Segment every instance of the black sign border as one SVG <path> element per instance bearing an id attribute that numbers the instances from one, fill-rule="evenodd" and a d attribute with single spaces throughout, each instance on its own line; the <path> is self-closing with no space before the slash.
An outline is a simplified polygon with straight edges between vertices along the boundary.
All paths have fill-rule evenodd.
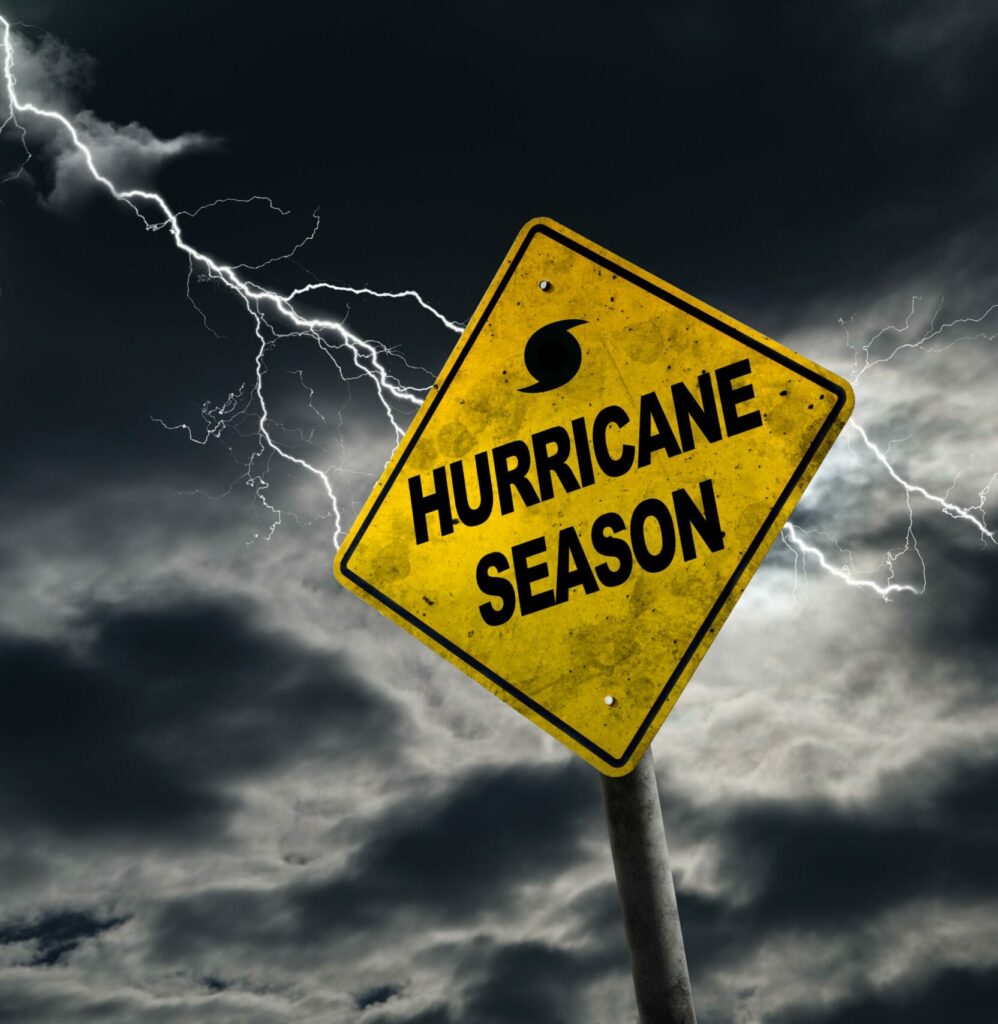
<path id="1" fill-rule="evenodd" d="M 364 520 L 350 542 L 340 561 L 341 573 L 377 600 L 483 676 L 611 767 L 620 768 L 627 762 L 645 735 L 717 617 L 847 401 L 846 391 L 838 384 L 731 325 L 709 314 L 637 273 L 543 223 L 538 223 L 529 230 L 445 379 L 440 385 L 430 405 Z M 542 234 L 713 328 L 824 388 L 836 396 L 836 402 L 784 489 L 651 708 L 622 755 L 614 757 L 489 668 L 390 598 L 349 568 L 348 563 L 428 424 L 533 239 L 537 234 Z"/>

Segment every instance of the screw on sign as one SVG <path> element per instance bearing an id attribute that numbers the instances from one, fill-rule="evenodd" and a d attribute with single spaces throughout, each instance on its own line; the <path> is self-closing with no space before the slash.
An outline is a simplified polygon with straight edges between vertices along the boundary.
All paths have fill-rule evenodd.
<path id="1" fill-rule="evenodd" d="M 643 755 L 852 411 L 853 396 L 846 381 L 549 219 L 526 224 L 336 556 L 336 573 L 342 583 L 603 772 L 612 846 L 631 944 L 640 1013 L 645 1021 L 693 1020 L 662 825 L 648 808 L 655 773 Z M 638 905 L 650 886 L 659 912 L 641 923 Z M 636 816 L 653 823 L 623 843 L 619 830 Z M 649 961 L 650 935 L 658 927 L 662 941 Z"/>

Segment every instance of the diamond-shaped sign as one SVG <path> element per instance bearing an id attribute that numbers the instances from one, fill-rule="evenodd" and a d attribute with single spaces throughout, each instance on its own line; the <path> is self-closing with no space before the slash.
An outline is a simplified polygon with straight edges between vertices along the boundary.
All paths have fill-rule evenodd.
<path id="1" fill-rule="evenodd" d="M 673 705 L 851 412 L 854 398 L 846 381 L 557 224 L 541 218 L 525 226 L 337 555 L 336 570 L 341 582 L 609 776 L 632 770 Z"/>

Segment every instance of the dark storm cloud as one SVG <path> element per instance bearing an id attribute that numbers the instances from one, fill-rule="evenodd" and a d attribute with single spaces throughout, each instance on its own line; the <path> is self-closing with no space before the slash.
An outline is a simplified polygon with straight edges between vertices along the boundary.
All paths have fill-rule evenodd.
<path id="1" fill-rule="evenodd" d="M 506 904 L 522 886 L 539 884 L 584 856 L 583 844 L 602 824 L 598 786 L 585 766 L 572 760 L 552 766 L 518 766 L 474 772 L 441 798 L 397 812 L 398 817 L 385 822 L 357 854 L 346 874 L 330 883 L 304 886 L 292 898 L 308 932 L 384 918 L 404 908 L 445 920 L 458 920 Z"/>
<path id="2" fill-rule="evenodd" d="M 956 766 L 950 779 L 924 798 L 908 790 L 909 780 L 898 780 L 898 795 L 887 794 L 880 805 L 857 811 L 825 805 L 759 806 L 736 810 L 725 828 L 727 871 L 743 870 L 753 881 L 752 911 L 768 929 L 837 929 L 908 901 L 930 898 L 971 900 L 998 896 L 998 816 L 992 796 L 998 783 L 998 759 L 984 763 Z"/>
<path id="3" fill-rule="evenodd" d="M 743 801 L 731 806 L 701 807 L 669 797 L 670 829 L 684 841 L 698 840 L 717 845 L 720 877 L 728 892 L 712 896 L 681 889 L 678 895 L 692 974 L 736 961 L 776 934 L 841 935 L 881 914 L 919 901 L 940 901 L 955 907 L 998 899 L 998 808 L 993 797 L 998 788 L 998 758 L 952 757 L 928 760 L 921 768 L 884 778 L 877 798 L 865 804 L 846 805 L 825 801 Z M 612 917 L 612 889 L 597 889 L 577 906 L 594 931 Z"/>
<path id="4" fill-rule="evenodd" d="M 293 761 L 305 751 L 334 760 L 352 759 L 396 741 L 397 712 L 356 678 L 340 657 L 308 648 L 285 635 L 258 626 L 248 605 L 193 599 L 159 605 L 97 608 L 88 612 L 81 631 L 90 638 L 48 642 L 4 637 L 0 643 L 0 672 L 5 682 L 5 713 L 0 720 L 0 802 L 7 829 L 34 825 L 75 837 L 119 834 L 159 841 L 193 835 L 218 836 L 237 800 L 228 787 L 241 779 Z"/>
<path id="5" fill-rule="evenodd" d="M 33 922 L 0 923 L 0 945 L 31 943 L 34 951 L 28 962 L 32 966 L 51 966 L 59 962 L 83 942 L 125 922 L 127 918 L 121 917 L 101 918 L 86 912 L 74 911 L 63 911 L 46 915 Z"/>
<path id="6" fill-rule="evenodd" d="M 506 1024 L 511 1021 L 542 1021 L 546 1024 L 576 1024 L 584 1018 L 587 990 L 610 974 L 628 971 L 627 953 L 611 943 L 605 950 L 601 935 L 583 948 L 559 948 L 540 942 L 525 942 L 499 946 L 476 964 L 463 964 L 461 975 L 473 979 L 464 989 L 460 1019 L 490 1024 Z"/>
<path id="7" fill-rule="evenodd" d="M 89 988 L 57 968 L 56 970 L 34 971 L 27 978 L 24 972 L 6 972 L 0 976 L 0 1021 L 4 1024 L 91 1024 L 95 1021 L 128 1024 L 160 1024 L 165 1021 L 229 1024 L 268 1024 L 289 1020 L 287 1008 L 274 1000 L 260 999 L 258 1005 L 244 998 L 229 998 L 229 993 L 204 991 L 178 998 L 162 997 L 157 999 L 129 986 L 113 987 L 96 984 Z"/>
<path id="8" fill-rule="evenodd" d="M 949 759 L 903 777 L 885 779 L 881 793 L 867 804 L 843 805 L 830 802 L 746 801 L 724 806 L 702 806 L 667 789 L 670 827 L 678 842 L 706 842 L 718 850 L 721 879 L 738 886 L 710 895 L 679 888 L 679 902 L 694 983 L 707 983 L 717 969 L 733 965 L 780 934 L 843 936 L 875 916 L 921 901 L 940 901 L 954 907 L 998 898 L 998 821 L 992 796 L 998 786 L 998 760 Z M 345 870 L 326 882 L 310 881 L 263 894 L 246 890 L 212 891 L 168 904 L 155 924 L 159 955 L 171 960 L 235 945 L 262 950 L 344 940 L 367 945 L 402 928 L 479 921 L 491 910 L 516 908 L 524 894 L 577 864 L 601 825 L 589 773 L 571 763 L 555 767 L 478 772 L 443 797 L 411 805 L 376 823 L 374 834 L 358 849 Z M 565 992 L 576 992 L 583 1007 L 586 986 L 628 968 L 615 886 L 603 882 L 582 892 L 563 912 L 577 940 L 566 947 L 482 941 L 463 949 L 453 1005 L 430 1008 L 444 1020 L 574 1022 Z M 411 1019 L 386 1010 L 384 1021 Z"/>
<path id="9" fill-rule="evenodd" d="M 240 945 L 268 946 L 350 939 L 370 942 L 394 921 L 456 924 L 514 905 L 524 893 L 587 858 L 586 843 L 602 826 L 599 790 L 590 770 L 575 760 L 558 764 L 476 770 L 443 795 L 422 800 L 412 798 L 373 823 L 370 833 L 343 870 L 329 879 L 298 882 L 284 889 L 262 893 L 234 889 L 204 893 L 166 905 L 155 927 L 162 955 L 183 956 L 192 949 Z"/>
<path id="10" fill-rule="evenodd" d="M 477 1024 L 508 1024 L 512 1022 L 536 1022 L 540 1024 L 576 1024 L 587 1019 L 587 1002 L 590 990 L 611 976 L 630 970 L 623 941 L 620 920 L 612 934 L 582 934 L 569 946 L 557 946 L 541 941 L 505 941 L 483 934 L 459 946 L 445 945 L 433 948 L 429 954 L 448 964 L 454 975 L 449 1001 L 414 1013 L 388 1009 L 369 1018 L 370 1024 L 422 1024 L 423 1020 L 446 1022 L 473 1021 Z"/>
<path id="11" fill-rule="evenodd" d="M 934 6 L 860 2 L 823 8 L 819 24 L 801 4 L 640 5 L 628 18 L 613 18 L 600 3 L 535 6 L 524 3 L 477 7 L 465 17 L 488 30 L 494 48 L 477 62 L 460 103 L 475 103 L 477 79 L 504 75 L 507 101 L 521 116 L 490 163 L 517 167 L 500 200 L 508 208 L 529 191 L 545 196 L 554 216 L 583 218 L 582 226 L 677 281 L 781 319 L 794 304 L 837 289 L 881 288 L 928 257 L 935 261 L 963 231 L 976 239 L 971 254 L 982 272 L 995 245 L 980 217 L 994 225 L 990 196 L 997 149 L 992 132 L 980 139 L 997 83 L 992 60 L 997 21 L 977 4 L 962 17 L 937 17 Z M 973 161 L 962 159 L 973 131 Z M 782 311 L 772 311 L 769 297 L 779 294 Z"/>
<path id="12" fill-rule="evenodd" d="M 459 1024 L 461 1018 L 454 1017 L 446 1004 L 436 1004 L 413 1014 L 389 1015 L 379 1013 L 365 1018 L 364 1024 Z"/>
<path id="13" fill-rule="evenodd" d="M 957 1021 L 961 1024 L 993 1024 L 998 993 L 998 968 L 946 967 L 913 984 L 883 991 L 871 991 L 845 1000 L 831 1007 L 796 1006 L 765 1018 L 765 1024 L 939 1024 L 944 1021 Z"/>
<path id="14" fill-rule="evenodd" d="M 358 993 L 355 997 L 355 1002 L 358 1008 L 363 1010 L 373 1006 L 381 1005 L 402 991 L 401 986 L 395 985 L 381 985 Z"/>
<path id="15" fill-rule="evenodd" d="M 972 687 L 983 695 L 990 696 L 998 684 L 991 670 L 998 645 L 998 574 L 995 568 L 996 556 L 993 543 L 978 539 L 973 530 L 957 536 L 942 518 L 919 525 L 919 539 L 928 555 L 928 574 L 932 586 L 924 601 L 914 604 L 897 627 L 906 644 L 943 664 L 976 665 L 979 670 L 963 673 L 961 690 Z"/>
<path id="16" fill-rule="evenodd" d="M 677 882 L 677 897 L 689 967 L 695 990 L 697 983 L 706 979 L 716 968 L 738 960 L 748 951 L 757 947 L 771 931 L 770 921 L 758 912 L 751 897 L 743 904 L 728 895 L 707 895 L 690 891 Z M 629 963 L 618 892 L 614 882 L 606 880 L 581 892 L 568 909 L 572 919 L 577 921 L 577 934 L 601 941 L 608 959 L 612 958 L 625 970 Z"/>
<path id="17" fill-rule="evenodd" d="M 848 531 L 849 548 L 859 565 L 874 565 L 884 551 L 901 552 L 906 542 L 912 545 L 910 552 L 897 560 L 895 580 L 921 586 L 922 569 L 914 547 L 915 541 L 925 564 L 926 593 L 919 595 L 895 595 L 890 609 L 873 608 L 870 614 L 905 652 L 917 651 L 929 659 L 931 667 L 948 672 L 949 695 L 955 703 L 974 696 L 989 700 L 995 691 L 995 676 L 990 670 L 998 643 L 998 574 L 996 567 L 997 548 L 971 524 L 954 519 L 926 502 L 915 502 L 914 541 L 907 537 L 908 513 L 903 498 L 888 505 L 882 498 L 875 516 L 865 506 Z M 912 672 L 906 684 L 914 700 L 925 687 L 934 687 L 940 696 L 936 672 Z M 823 510 L 819 507 L 794 513 L 793 520 L 799 527 L 822 527 Z M 819 536 L 809 540 L 824 548 L 834 562 L 842 556 Z M 863 491 L 848 499 L 858 504 L 863 501 Z M 908 479 L 918 479 L 915 471 L 907 474 Z M 886 577 L 883 571 L 877 577 L 882 583 Z M 935 493 L 945 492 L 944 484 Z"/>
<path id="18" fill-rule="evenodd" d="M 743 904 L 726 895 L 708 895 L 690 891 L 677 882 L 677 895 L 685 947 L 694 990 L 718 968 L 737 962 L 778 928 L 758 912 L 752 899 Z M 593 937 L 604 944 L 606 957 L 614 959 L 623 971 L 630 968 L 617 888 L 613 882 L 604 882 L 592 886 L 579 895 L 570 908 L 580 935 Z"/>
<path id="19" fill-rule="evenodd" d="M 921 901 L 941 901 L 955 907 L 998 898 L 998 831 L 993 794 L 998 784 L 998 760 L 952 760 L 906 778 L 889 779 L 874 802 L 853 806 L 824 802 L 750 801 L 722 807 L 703 807 L 669 794 L 670 827 L 680 842 L 707 841 L 719 851 L 721 879 L 738 882 L 736 890 L 710 895 L 680 889 L 679 897 L 692 975 L 700 983 L 780 934 L 843 936 L 871 917 Z M 445 796 L 401 810 L 401 820 L 380 821 L 345 870 L 326 882 L 311 881 L 268 893 L 234 890 L 204 894 L 168 904 L 156 925 L 160 956 L 182 959 L 192 951 L 238 945 L 262 949 L 346 940 L 367 945 L 413 921 L 427 927 L 479 920 L 492 909 L 515 907 L 529 888 L 566 871 L 584 855 L 582 845 L 601 825 L 588 773 L 570 766 L 478 772 Z M 565 992 L 577 992 L 582 1007 L 586 986 L 628 968 L 615 886 L 602 883 L 582 893 L 564 912 L 578 939 L 568 946 L 482 941 L 463 950 L 454 1005 L 425 1010 L 458 1020 L 573 1022 Z M 410 1019 L 385 1010 L 385 1021 Z"/>
<path id="20" fill-rule="evenodd" d="M 698 806 L 693 799 L 665 790 L 670 833 L 677 843 L 706 842 L 718 851 L 721 892 L 703 893 L 678 884 L 678 899 L 693 986 L 706 983 L 718 969 L 732 967 L 779 935 L 842 937 L 882 914 L 922 901 L 955 908 L 998 900 L 998 759 L 952 759 L 927 763 L 920 772 L 887 778 L 877 798 L 866 804 L 842 805 L 826 801 L 745 801 L 723 806 Z M 618 899 L 613 883 L 600 883 L 582 892 L 567 910 L 581 936 L 600 937 L 607 954 L 626 965 Z M 815 1008 L 797 1007 L 801 1015 L 787 1020 L 826 1020 Z M 973 977 L 955 972 L 950 986 Z"/>

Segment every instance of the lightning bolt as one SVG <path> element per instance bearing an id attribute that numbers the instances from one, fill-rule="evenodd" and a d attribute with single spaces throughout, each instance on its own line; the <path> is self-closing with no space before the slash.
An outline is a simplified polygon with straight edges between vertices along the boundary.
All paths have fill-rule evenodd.
<path id="1" fill-rule="evenodd" d="M 986 505 L 998 473 L 993 473 L 978 493 L 978 502 L 973 505 L 959 505 L 950 497 L 965 470 L 958 472 L 946 493 L 938 494 L 902 476 L 888 457 L 893 441 L 884 448 L 875 443 L 866 429 L 855 420 L 850 420 L 847 425 L 891 481 L 903 491 L 907 512 L 907 523 L 902 544 L 885 552 L 877 566 L 863 574 L 857 569 L 851 552 L 824 531 L 802 529 L 790 520 L 782 530 L 781 539 L 794 556 L 795 595 L 800 593 L 801 580 L 806 588 L 806 564 L 809 557 L 824 571 L 850 586 L 871 591 L 888 602 L 897 594 L 923 595 L 927 584 L 927 567 L 915 533 L 913 499 L 919 499 L 953 519 L 964 522 L 977 532 L 982 543 L 998 543 L 998 536 L 987 524 Z M 852 381 L 855 385 L 868 371 L 892 361 L 905 350 L 940 353 L 957 344 L 973 340 L 992 342 L 998 338 L 998 332 L 988 328 L 987 322 L 998 310 L 998 304 L 993 304 L 977 317 L 966 317 L 940 322 L 942 302 L 938 303 L 924 332 L 913 331 L 913 323 L 921 298 L 914 296 L 902 325 L 888 325 L 875 332 L 864 345 L 853 345 L 846 320 L 839 320 L 846 333 L 846 345 L 853 353 Z M 918 564 L 918 583 L 903 583 L 896 580 L 897 565 L 907 556 Z M 820 537 L 826 547 L 835 551 L 835 560 L 813 542 Z M 870 577 L 883 573 L 882 584 Z M 882 345 L 882 340 L 894 338 L 893 344 Z"/>
<path id="2" fill-rule="evenodd" d="M 846 321 L 840 319 L 839 324 L 846 330 L 846 345 L 854 352 L 852 380 L 854 384 L 866 373 L 877 366 L 891 362 L 900 352 L 907 350 L 917 350 L 939 353 L 957 344 L 971 340 L 995 341 L 998 332 L 987 330 L 986 322 L 998 309 L 998 303 L 990 305 L 979 317 L 960 318 L 940 323 L 939 319 L 943 304 L 941 299 L 933 313 L 927 330 L 919 336 L 911 330 L 921 297 L 914 295 L 903 325 L 887 325 L 872 335 L 867 343 L 858 347 L 853 346 Z M 883 354 L 877 354 L 877 345 L 883 338 L 892 336 L 899 340 Z M 947 338 L 947 333 L 957 329 L 970 329 L 970 333 Z"/>
<path id="3" fill-rule="evenodd" d="M 263 287 L 244 274 L 291 256 L 317 233 L 319 221 L 316 212 L 312 232 L 288 253 L 256 265 L 222 263 L 188 243 L 181 226 L 181 218 L 192 218 L 218 203 L 264 201 L 278 213 L 286 214 L 267 197 L 216 200 L 193 211 L 174 211 L 163 196 L 151 190 L 121 187 L 99 169 L 93 152 L 71 120 L 58 111 L 41 107 L 18 96 L 10 22 L 0 16 L 3 38 L 3 75 L 9 106 L 0 130 L 16 129 L 25 157 L 11 177 L 20 175 L 31 156 L 19 115 L 30 115 L 58 126 L 83 160 L 93 182 L 130 209 L 148 231 L 166 231 L 177 249 L 189 260 L 188 298 L 191 278 L 196 272 L 221 285 L 240 300 L 252 321 L 255 338 L 254 379 L 248 395 L 233 392 L 221 405 L 202 409 L 207 426 L 200 436 L 189 424 L 160 424 L 181 432 L 200 445 L 219 439 L 240 417 L 254 416 L 258 448 L 250 455 L 243 480 L 252 487 L 258 500 L 275 516 L 267 536 L 281 523 L 282 511 L 269 501 L 266 469 L 274 455 L 314 476 L 322 488 L 329 503 L 334 547 L 343 539 L 342 513 L 333 480 L 334 469 L 325 469 L 294 453 L 277 439 L 264 388 L 267 371 L 266 354 L 281 340 L 293 337 L 309 337 L 347 383 L 361 379 L 371 384 L 398 441 L 405 434 L 395 406 L 417 409 L 430 385 L 421 388 L 403 384 L 387 363 L 398 355 L 380 343 L 362 337 L 348 329 L 342 320 L 305 316 L 296 309 L 296 300 L 317 290 L 380 299 L 413 299 L 448 329 L 460 334 L 462 327 L 448 319 L 413 290 L 383 291 L 318 281 L 285 293 Z"/>
<path id="4" fill-rule="evenodd" d="M 393 360 L 406 369 L 434 376 L 430 371 L 410 365 L 397 351 L 350 331 L 343 320 L 305 316 L 295 303 L 317 291 L 380 300 L 411 300 L 451 332 L 460 333 L 463 327 L 438 311 L 415 290 L 390 291 L 317 281 L 283 292 L 261 286 L 249 274 L 290 258 L 316 237 L 321 221 L 315 210 L 311 230 L 288 251 L 256 264 L 228 264 L 212 258 L 187 241 L 180 224 L 220 205 L 262 203 L 281 217 L 289 214 L 266 196 L 224 197 L 191 210 L 173 210 L 164 197 L 155 191 L 120 186 L 99 169 L 92 149 L 70 119 L 58 111 L 39 106 L 18 96 L 11 25 L 0 15 L 3 37 L 3 76 L 9 104 L 0 128 L 0 137 L 9 130 L 16 131 L 24 159 L 5 180 L 19 176 L 32 157 L 19 115 L 29 115 L 55 125 L 82 159 L 93 183 L 130 209 L 148 231 L 165 231 L 188 262 L 187 295 L 210 331 L 210 323 L 191 295 L 191 282 L 196 278 L 218 283 L 239 300 L 252 322 L 255 341 L 253 382 L 234 391 L 220 404 L 202 406 L 202 428 L 155 419 L 164 429 L 180 431 L 194 444 L 225 443 L 226 434 L 248 418 L 253 422 L 256 447 L 246 460 L 240 480 L 252 488 L 257 499 L 273 516 L 267 539 L 281 523 L 284 512 L 269 499 L 268 469 L 275 457 L 310 473 L 322 488 L 333 524 L 333 545 L 339 546 L 344 530 L 333 474 L 347 472 L 341 465 L 324 469 L 294 452 L 275 435 L 285 428 L 270 415 L 265 388 L 268 354 L 282 339 L 309 338 L 346 384 L 361 380 L 372 387 L 398 442 L 405 432 L 398 409 L 416 411 L 430 388 L 404 384 L 392 369 Z M 859 572 L 849 551 L 827 533 L 787 523 L 780 537 L 794 555 L 795 592 L 800 578 L 806 583 L 807 559 L 848 586 L 870 591 L 887 600 L 901 593 L 922 594 L 926 585 L 926 566 L 915 535 L 913 499 L 919 499 L 975 529 L 983 541 L 996 543 L 996 535 L 987 525 L 985 508 L 996 473 L 979 492 L 977 505 L 963 506 L 949 499 L 957 480 L 945 494 L 936 494 L 902 476 L 889 459 L 890 446 L 878 447 L 864 427 L 852 421 L 849 425 L 891 481 L 902 490 L 909 516 L 903 543 L 885 553 L 874 571 Z M 994 340 L 985 323 L 998 309 L 996 303 L 978 317 L 939 322 L 941 304 L 934 312 L 928 330 L 916 338 L 912 328 L 918 301 L 916 297 L 903 324 L 884 327 L 860 347 L 853 344 L 846 326 L 846 344 L 853 353 L 853 382 L 907 349 L 938 351 L 971 338 Z M 896 580 L 896 567 L 905 556 L 916 559 L 920 579 L 915 584 Z M 302 371 L 293 371 L 308 394 L 308 407 L 322 419 Z M 952 339 L 949 333 L 966 327 L 971 333 Z M 870 578 L 882 569 L 884 582 Z M 884 352 L 884 339 L 895 339 Z"/>

